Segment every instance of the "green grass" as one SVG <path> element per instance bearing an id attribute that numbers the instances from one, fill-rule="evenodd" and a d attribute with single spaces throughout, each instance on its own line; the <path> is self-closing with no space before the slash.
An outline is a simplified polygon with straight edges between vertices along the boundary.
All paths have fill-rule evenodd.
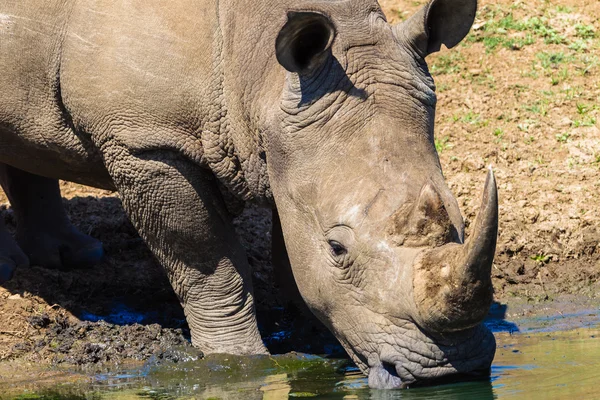
<path id="1" fill-rule="evenodd" d="M 538 100 L 533 103 L 533 104 L 522 106 L 525 110 L 542 116 L 546 116 L 548 113 L 548 101 L 546 100 Z"/>
<path id="2" fill-rule="evenodd" d="M 503 44 L 504 47 L 510 50 L 518 50 L 526 46 L 531 45 L 535 43 L 535 39 L 532 34 L 528 34 L 524 37 L 520 38 L 509 38 L 504 41 Z"/>
<path id="3" fill-rule="evenodd" d="M 536 55 L 536 57 L 540 62 L 541 66 L 545 69 L 552 68 L 556 68 L 558 65 L 563 63 L 572 59 L 571 57 L 566 56 L 564 52 L 560 51 L 561 52 L 541 52 Z"/>
<path id="4" fill-rule="evenodd" d="M 497 36 L 489 36 L 484 38 L 483 39 L 483 44 L 485 48 L 487 53 L 491 53 L 496 50 L 499 46 L 503 45 L 505 39 Z"/>
<path id="5" fill-rule="evenodd" d="M 530 130 L 538 125 L 538 121 L 533 119 L 527 119 L 522 122 L 518 124 L 517 125 L 517 129 L 518 129 L 522 132 L 526 133 L 530 132 Z M 531 136 L 525 139 L 525 143 L 528 144 L 535 142 L 535 138 Z"/>
<path id="6" fill-rule="evenodd" d="M 503 138 L 505 134 L 504 130 L 501 128 L 497 128 L 492 132 L 495 137 L 496 137 L 495 142 L 499 144 L 501 143 Z"/>
<path id="7" fill-rule="evenodd" d="M 574 128 L 595 126 L 597 119 L 593 116 L 588 114 L 592 111 L 597 109 L 599 107 L 596 105 L 591 105 L 583 103 L 577 102 L 576 105 L 577 114 L 582 118 L 574 120 L 572 125 Z"/>
<path id="8" fill-rule="evenodd" d="M 439 94 L 440 93 L 447 91 L 450 87 L 450 85 L 445 83 L 441 83 L 441 84 L 436 85 L 436 90 Z"/>
<path id="9" fill-rule="evenodd" d="M 593 55 L 586 55 L 588 54 L 581 56 L 580 60 L 583 64 L 584 65 L 582 69 L 581 70 L 581 75 L 584 76 L 588 74 L 592 68 L 597 67 L 600 63 L 599 58 Z"/>
<path id="10" fill-rule="evenodd" d="M 531 18 L 527 18 L 519 23 L 518 30 L 525 31 L 530 31 L 537 36 L 544 39 L 544 44 L 561 44 L 566 42 L 566 38 L 558 33 L 555 28 L 550 25 L 548 19 L 544 17 L 533 17 Z"/>
<path id="11" fill-rule="evenodd" d="M 533 144 L 535 141 L 535 137 L 530 135 L 526 137 L 524 141 L 526 145 L 527 144 Z"/>
<path id="12" fill-rule="evenodd" d="M 582 39 L 593 39 L 596 37 L 596 33 L 593 26 L 592 25 L 578 24 L 575 27 L 576 32 L 576 36 Z"/>
<path id="13" fill-rule="evenodd" d="M 541 264 L 545 264 L 546 263 L 550 260 L 550 256 L 543 254 L 538 254 L 530 256 L 531 259 Z"/>
<path id="14" fill-rule="evenodd" d="M 562 82 L 567 81 L 570 77 L 570 70 L 571 64 L 574 60 L 573 56 L 565 54 L 562 50 L 558 52 L 543 52 L 537 53 L 536 57 L 539 62 L 539 64 L 545 72 L 546 76 L 550 77 L 552 86 L 555 86 Z M 559 69 L 562 65 L 567 63 L 570 64 Z"/>
<path id="15" fill-rule="evenodd" d="M 566 143 L 570 137 L 570 133 L 566 132 L 565 132 L 561 134 L 557 134 L 556 137 L 557 141 L 561 143 Z"/>
<path id="16" fill-rule="evenodd" d="M 448 149 L 452 147 L 452 144 L 449 143 L 449 136 L 445 136 L 439 139 L 435 139 L 435 147 L 438 153 L 442 153 L 445 149 Z"/>
<path id="17" fill-rule="evenodd" d="M 585 118 L 574 120 L 572 125 L 574 128 L 583 127 L 588 127 L 595 126 L 597 121 L 595 117 L 587 116 L 583 117 Z"/>
<path id="18" fill-rule="evenodd" d="M 557 6 L 556 7 L 556 12 L 559 13 L 565 13 L 569 14 L 573 12 L 573 9 L 567 6 L 559 5 Z"/>
<path id="19" fill-rule="evenodd" d="M 455 51 L 447 55 L 439 55 L 431 65 L 430 69 L 431 75 L 435 75 L 452 74 L 458 72 L 462 69 L 461 61 L 464 61 L 464 58 L 459 52 Z"/>
<path id="20" fill-rule="evenodd" d="M 471 111 L 470 111 L 461 118 L 461 122 L 472 124 L 474 124 L 478 123 L 481 119 L 481 118 L 480 114 L 475 113 Z"/>
<path id="21" fill-rule="evenodd" d="M 453 122 L 457 122 L 459 121 L 466 124 L 474 125 L 478 127 L 484 127 L 488 125 L 490 121 L 483 119 L 481 115 L 472 111 L 470 111 L 461 117 L 455 114 L 452 118 Z"/>
<path id="22" fill-rule="evenodd" d="M 511 10 L 507 11 L 497 6 L 495 7 L 483 7 L 479 14 L 479 19 L 484 21 L 480 30 L 473 32 L 466 41 L 475 42 L 481 42 L 484 46 L 487 53 L 491 53 L 502 47 L 512 50 L 518 50 L 526 46 L 533 45 L 537 39 L 542 39 L 545 44 L 568 44 L 567 38 L 551 25 L 551 21 L 546 16 L 539 16 L 516 19 Z M 583 39 L 589 39 L 594 38 L 596 34 L 593 26 L 589 25 L 578 24 L 576 27 L 577 37 Z M 573 47 L 579 49 L 587 49 L 588 43 L 579 42 Z M 568 8 L 562 7 L 557 12 L 570 12 Z"/>
<path id="23" fill-rule="evenodd" d="M 395 13 L 397 18 L 401 21 L 407 20 L 406 19 L 407 17 L 406 12 L 398 9 L 393 9 L 392 11 Z"/>
<path id="24" fill-rule="evenodd" d="M 571 50 L 578 52 L 584 52 L 589 49 L 589 45 L 588 40 L 578 39 L 574 41 L 567 47 Z"/>
<path id="25" fill-rule="evenodd" d="M 590 106 L 583 103 L 578 103 L 580 102 L 576 103 L 577 112 L 579 115 L 583 115 L 588 113 L 589 112 L 591 108 Z"/>

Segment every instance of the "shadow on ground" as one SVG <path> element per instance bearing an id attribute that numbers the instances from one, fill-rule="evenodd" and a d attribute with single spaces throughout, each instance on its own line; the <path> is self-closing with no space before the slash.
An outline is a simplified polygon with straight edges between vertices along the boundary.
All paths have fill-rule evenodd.
<path id="1" fill-rule="evenodd" d="M 189 331 L 183 312 L 162 268 L 154 258 L 127 218 L 118 199 L 114 197 L 75 197 L 65 201 L 65 206 L 72 221 L 80 230 L 102 240 L 106 251 L 106 260 L 93 268 L 67 271 L 51 270 L 35 266 L 17 271 L 13 280 L 4 284 L 7 301 L 0 308 L 0 326 L 7 326 L 2 319 L 10 315 L 17 318 L 13 332 L 25 332 L 0 342 L 4 351 L 0 353 L 0 360 L 18 356 L 79 364 L 118 361 L 123 358 L 143 359 L 174 346 L 189 346 Z M 236 221 L 236 227 L 247 250 L 249 262 L 253 269 L 256 302 L 259 325 L 266 343 L 273 354 L 294 351 L 322 354 L 344 353 L 336 339 L 311 315 L 306 315 L 281 299 L 273 279 L 270 250 L 271 212 L 267 210 L 249 207 Z M 11 209 L 3 209 L 1 213 L 10 229 L 14 230 L 15 224 Z"/>

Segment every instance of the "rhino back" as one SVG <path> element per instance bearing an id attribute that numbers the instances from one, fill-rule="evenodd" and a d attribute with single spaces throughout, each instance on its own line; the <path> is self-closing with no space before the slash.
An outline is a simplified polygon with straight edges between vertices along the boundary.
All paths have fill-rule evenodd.
<path id="1" fill-rule="evenodd" d="M 214 44 L 217 27 L 215 2 L 210 1 L 168 0 L 126 1 L 97 0 L 77 2 L 71 15 L 63 47 L 63 58 L 61 69 L 64 102 L 71 113 L 76 126 L 96 136 L 95 141 L 100 142 L 116 134 L 133 152 L 162 146 L 185 151 L 195 158 L 201 158 L 201 147 L 194 144 L 209 115 L 215 112 L 219 94 L 214 75 L 215 63 Z"/>
<path id="2" fill-rule="evenodd" d="M 290 9 L 312 9 L 308 1 L 192 0 L 59 0 L 40 2 L 32 0 L 2 2 L 0 6 L 0 36 L 0 86 L 3 96 L 0 100 L 0 140 L 4 148 L 18 148 L 19 152 L 0 152 L 0 161 L 38 173 L 97 186 L 110 186 L 110 181 L 104 165 L 113 155 L 104 153 L 103 144 L 116 139 L 132 152 L 166 150 L 182 154 L 202 167 L 210 168 L 233 194 L 246 200 L 269 196 L 269 186 L 261 134 L 281 95 L 285 72 L 277 63 L 274 56 L 275 39 Z"/>
<path id="3" fill-rule="evenodd" d="M 97 146 L 116 138 L 133 152 L 167 149 L 184 155 L 202 167 L 210 168 L 220 180 L 235 196 L 247 200 L 264 197 L 268 189 L 264 154 L 261 150 L 260 125 L 267 111 L 280 97 L 284 73 L 274 58 L 275 36 L 286 19 L 285 4 L 273 1 L 155 0 L 96 0 L 92 1 L 77 1 L 70 16 L 64 43 L 61 67 L 62 96 L 77 128 L 90 133 Z"/>

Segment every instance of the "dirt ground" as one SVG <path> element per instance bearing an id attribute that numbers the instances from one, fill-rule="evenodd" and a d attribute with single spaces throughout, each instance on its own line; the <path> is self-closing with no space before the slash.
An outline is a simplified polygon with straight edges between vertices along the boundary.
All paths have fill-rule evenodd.
<path id="1" fill-rule="evenodd" d="M 600 3 L 596 0 L 527 1 L 482 0 L 472 34 L 456 49 L 443 51 L 428 60 L 437 85 L 439 99 L 435 140 L 447 179 L 469 226 L 476 214 L 485 177 L 485 166 L 492 165 L 496 174 L 500 198 L 500 232 L 493 274 L 497 302 L 503 303 L 520 302 L 549 304 L 554 298 L 566 294 L 594 300 L 600 292 L 600 20 Z M 13 280 L 0 287 L 0 359 L 87 365 L 104 365 L 132 359 L 146 359 L 155 353 L 162 357 L 178 357 L 167 349 L 188 343 L 188 333 L 183 314 L 162 270 L 129 223 L 115 194 L 64 182 L 61 187 L 69 215 L 77 228 L 102 240 L 108 256 L 104 263 L 89 270 L 59 271 L 35 267 L 19 270 Z M 318 352 L 339 350 L 331 336 L 316 324 L 307 324 L 293 312 L 284 308 L 273 282 L 270 260 L 270 211 L 249 207 L 238 221 L 238 229 L 247 248 L 254 275 L 260 326 L 273 351 L 301 350 Z M 411 15 L 425 1 L 381 0 L 390 21 L 400 21 Z M 0 193 L 1 216 L 13 230 L 14 219 L 6 198 Z"/>

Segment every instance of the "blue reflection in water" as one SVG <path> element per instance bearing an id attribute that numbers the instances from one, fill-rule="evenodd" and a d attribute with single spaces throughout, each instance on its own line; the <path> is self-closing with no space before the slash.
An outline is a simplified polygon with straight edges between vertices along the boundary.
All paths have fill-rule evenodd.
<path id="1" fill-rule="evenodd" d="M 101 321 L 116 325 L 148 324 L 160 323 L 161 324 L 165 324 L 165 319 L 161 316 L 159 312 L 154 311 L 150 312 L 139 312 L 121 302 L 115 302 L 108 314 L 104 315 L 100 315 L 84 311 L 79 316 L 79 318 L 84 321 L 96 322 Z M 169 325 L 178 326 L 185 326 L 185 320 L 171 320 Z"/>

